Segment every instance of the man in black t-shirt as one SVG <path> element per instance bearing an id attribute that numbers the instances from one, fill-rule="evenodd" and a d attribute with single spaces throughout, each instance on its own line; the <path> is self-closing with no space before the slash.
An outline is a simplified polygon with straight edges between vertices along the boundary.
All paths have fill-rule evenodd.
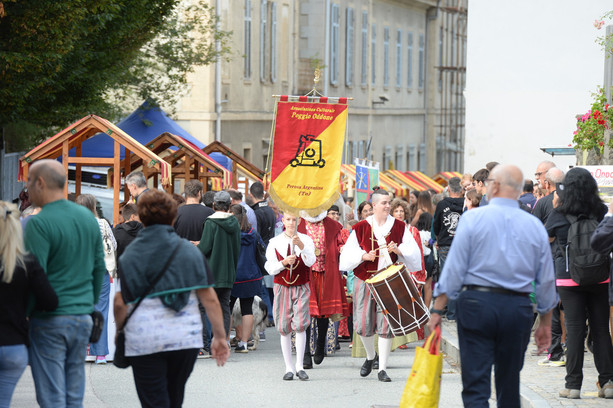
<path id="1" fill-rule="evenodd" d="M 269 240 L 275 236 L 275 229 L 276 217 L 273 209 L 268 206 L 268 202 L 264 198 L 264 188 L 262 182 L 256 182 L 250 186 L 250 192 L 256 202 L 252 207 L 255 213 L 257 221 L 258 232 L 267 247 Z"/>
<path id="2" fill-rule="evenodd" d="M 186 203 L 178 208 L 177 217 L 174 226 L 176 232 L 180 236 L 191 241 L 194 245 L 198 244 L 202 235 L 205 220 L 215 212 L 212 209 L 200 204 L 203 186 L 201 182 L 197 180 L 190 180 L 185 185 L 184 191 L 186 198 Z"/>

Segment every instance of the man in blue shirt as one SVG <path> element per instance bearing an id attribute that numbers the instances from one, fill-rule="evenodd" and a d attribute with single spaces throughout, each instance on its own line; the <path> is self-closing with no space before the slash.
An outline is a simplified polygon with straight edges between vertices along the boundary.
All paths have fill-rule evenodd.
<path id="1" fill-rule="evenodd" d="M 519 392 L 520 374 L 531 331 L 533 312 L 529 296 L 534 281 L 540 322 L 534 335 L 539 353 L 546 350 L 551 340 L 551 311 L 557 304 L 554 270 L 547 233 L 539 220 L 519 208 L 518 197 L 522 190 L 523 176 L 518 167 L 510 165 L 498 165 L 485 181 L 489 205 L 466 213 L 462 216 L 443 271 L 434 293 L 436 299 L 429 324 L 430 330 L 440 325 L 442 311 L 448 298 L 457 299 L 457 323 L 461 357 L 463 389 L 462 394 L 464 405 L 468 407 L 489 407 L 491 367 L 495 365 L 495 378 L 498 406 L 520 406 Z"/>

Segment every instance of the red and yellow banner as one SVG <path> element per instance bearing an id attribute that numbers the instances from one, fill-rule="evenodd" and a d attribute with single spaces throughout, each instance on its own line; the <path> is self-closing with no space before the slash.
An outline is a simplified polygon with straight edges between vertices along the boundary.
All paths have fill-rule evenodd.
<path id="1" fill-rule="evenodd" d="M 286 102 L 282 99 L 277 105 L 277 110 L 272 155 L 269 193 L 280 209 L 295 213 L 302 210 L 314 216 L 325 210 L 338 199 L 340 172 L 347 115 L 347 103 L 332 104 L 326 103 Z"/>

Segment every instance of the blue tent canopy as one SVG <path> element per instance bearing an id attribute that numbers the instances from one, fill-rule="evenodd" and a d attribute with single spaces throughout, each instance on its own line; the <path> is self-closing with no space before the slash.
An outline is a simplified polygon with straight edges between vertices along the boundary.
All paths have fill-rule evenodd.
<path id="1" fill-rule="evenodd" d="M 117 126 L 140 143 L 145 145 L 163 133 L 168 132 L 182 137 L 200 149 L 205 146 L 202 142 L 192 136 L 174 121 L 159 107 L 151 107 L 146 100 L 142 105 L 126 118 L 117 123 Z M 100 133 L 86 140 L 82 144 L 82 157 L 101 157 L 110 158 L 114 157 L 114 144 L 113 140 L 103 133 Z M 221 153 L 211 153 L 211 158 L 227 169 L 232 170 L 232 161 Z M 122 160 L 125 156 L 125 149 L 122 145 L 120 156 Z M 69 154 L 75 156 L 75 149 L 72 149 Z"/>

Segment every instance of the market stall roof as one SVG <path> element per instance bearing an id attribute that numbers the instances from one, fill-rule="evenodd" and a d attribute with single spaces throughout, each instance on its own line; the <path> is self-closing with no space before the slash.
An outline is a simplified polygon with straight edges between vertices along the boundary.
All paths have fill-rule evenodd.
<path id="1" fill-rule="evenodd" d="M 391 178 L 386 175 L 382 172 L 379 172 L 379 182 L 380 186 L 386 190 L 393 192 L 397 196 L 402 196 L 408 194 L 407 190 L 402 184 L 395 181 Z M 355 165 L 351 164 L 341 164 L 341 177 L 346 176 L 355 183 L 356 175 L 356 170 Z"/>
<path id="2" fill-rule="evenodd" d="M 436 182 L 444 187 L 448 185 L 449 178 L 450 179 L 454 177 L 462 178 L 462 174 L 458 172 L 449 171 L 447 172 L 441 172 L 435 175 L 432 179 Z"/>
<path id="3" fill-rule="evenodd" d="M 164 132 L 145 145 L 147 148 L 164 159 L 168 163 L 172 166 L 173 185 L 176 178 L 184 179 L 186 181 L 193 179 L 200 180 L 206 187 L 208 178 L 212 181 L 212 190 L 220 190 L 231 185 L 232 181 L 232 174 L 224 167 L 218 163 L 196 146 L 182 137 L 168 132 Z M 121 168 L 124 169 L 124 173 L 128 174 L 143 165 L 143 159 L 133 154 L 130 154 L 130 161 L 128 166 L 125 157 L 121 162 Z M 155 173 L 149 173 L 149 177 L 155 175 Z"/>
<path id="4" fill-rule="evenodd" d="M 414 180 L 427 187 L 427 189 L 432 189 L 439 193 L 440 193 L 444 190 L 443 186 L 442 186 L 429 177 L 423 173 L 419 171 L 407 171 L 403 173 L 411 179 Z"/>
<path id="5" fill-rule="evenodd" d="M 424 191 L 428 189 L 428 187 L 417 181 L 413 179 L 408 177 L 407 175 L 402 172 L 398 170 L 386 170 L 384 173 L 397 182 L 401 183 L 406 186 L 411 190 Z"/>
<path id="6" fill-rule="evenodd" d="M 119 152 L 121 148 L 127 149 L 147 163 L 143 170 L 145 174 L 156 172 L 161 174 L 161 181 L 163 185 L 169 185 L 172 178 L 170 165 L 118 127 L 106 119 L 93 115 L 88 115 L 59 132 L 30 151 L 20 158 L 19 180 L 24 182 L 27 178 L 29 167 L 33 161 L 44 159 L 61 159 L 67 175 L 69 163 L 76 165 L 75 195 L 79 196 L 81 185 L 81 166 L 111 166 L 114 170 L 114 198 L 113 223 L 118 222 L 119 209 L 120 163 Z M 114 154 L 109 157 L 95 155 L 87 157 L 83 155 L 83 142 L 100 132 L 113 147 Z M 66 198 L 68 194 L 68 183 L 63 190 Z M 74 154 L 68 153 L 74 148 Z"/>
<path id="7" fill-rule="evenodd" d="M 265 172 L 219 141 L 214 141 L 202 149 L 202 151 L 208 154 L 220 154 L 230 159 L 232 175 L 232 187 L 236 189 L 238 186 L 238 177 L 239 173 L 255 182 L 256 181 L 262 181 L 265 175 Z"/>

